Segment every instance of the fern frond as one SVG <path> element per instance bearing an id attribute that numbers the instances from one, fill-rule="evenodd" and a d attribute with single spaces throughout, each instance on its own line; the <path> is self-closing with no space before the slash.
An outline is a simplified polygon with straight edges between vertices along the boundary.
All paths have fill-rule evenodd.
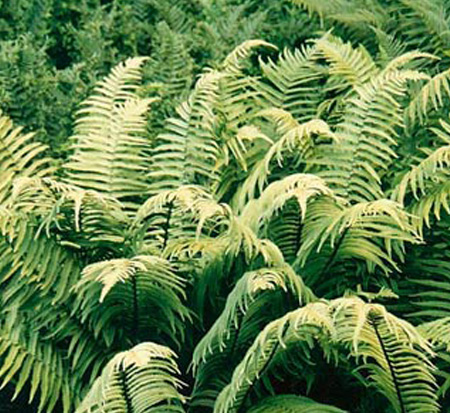
<path id="1" fill-rule="evenodd" d="M 418 242 L 419 238 L 412 223 L 410 215 L 397 203 L 387 199 L 383 199 L 367 203 L 361 203 L 350 206 L 343 206 L 331 200 L 324 199 L 314 202 L 308 210 L 310 214 L 307 218 L 303 229 L 302 244 L 298 253 L 298 261 L 301 267 L 305 266 L 311 253 L 320 251 L 326 242 L 330 242 L 331 250 L 330 254 L 321 254 L 324 261 L 322 269 L 316 268 L 317 274 L 312 274 L 316 282 L 321 282 L 320 278 L 329 272 L 338 259 L 360 259 L 366 262 L 369 268 L 373 266 L 381 268 L 384 272 L 389 273 L 393 268 L 397 268 L 393 255 L 403 256 L 401 245 L 403 241 Z"/>
<path id="2" fill-rule="evenodd" d="M 208 192 L 201 187 L 193 185 L 185 185 L 173 190 L 161 191 L 156 195 L 148 199 L 138 210 L 131 228 L 134 237 L 148 247 L 163 252 L 174 241 L 178 243 L 191 242 L 203 233 L 207 233 L 222 225 L 228 228 L 231 211 L 227 205 L 217 203 Z M 169 247 L 173 249 L 173 244 Z"/>
<path id="3" fill-rule="evenodd" d="M 260 376 L 268 367 L 278 352 L 287 347 L 294 339 L 298 343 L 304 343 L 305 349 L 310 349 L 313 344 L 312 338 L 317 337 L 322 334 L 327 335 L 333 335 L 333 326 L 326 303 L 313 303 L 289 313 L 281 318 L 271 322 L 259 334 L 241 362 L 235 369 L 230 383 L 222 391 L 218 397 L 214 406 L 214 413 L 231 413 L 236 412 L 243 407 L 253 384 L 257 381 Z"/>
<path id="4" fill-rule="evenodd" d="M 410 190 L 416 199 L 421 195 L 426 193 L 425 182 L 432 178 L 436 178 L 437 173 L 445 170 L 450 167 L 450 145 L 440 147 L 406 174 L 405 175 L 400 183 L 396 188 L 393 197 L 400 202 L 404 202 L 407 191 Z"/>
<path id="5" fill-rule="evenodd" d="M 377 75 L 379 71 L 370 55 L 362 45 L 356 49 L 349 43 L 345 43 L 335 37 L 327 36 L 316 41 L 315 43 L 319 53 L 317 58 L 324 58 L 329 64 L 329 73 L 331 76 L 344 79 L 347 84 L 353 87 L 361 85 L 365 83 L 371 78 Z"/>
<path id="6" fill-rule="evenodd" d="M 390 402 L 395 412 L 439 412 L 439 407 L 436 395 L 437 384 L 433 374 L 434 367 L 429 360 L 433 353 L 428 343 L 412 325 L 392 315 L 382 306 L 378 304 L 366 304 L 361 300 L 344 298 L 335 300 L 332 304 L 337 334 L 337 340 L 352 347 L 352 356 L 364 359 L 361 368 L 369 370 L 369 378 Z M 372 359 L 376 362 L 367 362 Z"/>
<path id="7" fill-rule="evenodd" d="M 39 412 L 52 412 L 59 401 L 64 413 L 70 412 L 76 399 L 72 395 L 79 385 L 71 376 L 63 352 L 50 342 L 43 341 L 41 337 L 35 332 L 24 333 L 18 326 L 5 326 L 4 319 L 0 334 L 0 352 L 2 359 L 0 366 L 0 377 L 2 381 L 1 389 L 14 380 L 16 384 L 13 399 L 17 397 L 27 383 L 29 387 L 29 400 L 30 404 L 39 394 Z"/>
<path id="8" fill-rule="evenodd" d="M 257 192 L 261 193 L 266 183 L 271 172 L 272 166 L 275 162 L 281 167 L 284 163 L 284 158 L 293 153 L 300 161 L 307 161 L 313 154 L 314 143 L 313 136 L 328 138 L 333 139 L 334 135 L 326 123 L 318 118 L 299 125 L 287 112 L 277 109 L 270 109 L 260 113 L 260 115 L 269 117 L 275 120 L 278 124 L 281 131 L 287 130 L 282 137 L 269 147 L 263 158 L 256 163 L 250 172 L 246 180 L 240 187 L 238 192 L 235 196 L 235 206 L 238 211 L 244 207 L 248 200 L 255 199 Z"/>
<path id="9" fill-rule="evenodd" d="M 298 5 L 307 10 L 310 15 L 314 14 L 314 13 L 318 14 L 321 18 L 337 13 L 350 6 L 349 2 L 345 0 L 333 0 L 329 2 L 325 3 L 319 2 L 312 0 L 291 0 L 293 3 Z"/>
<path id="10" fill-rule="evenodd" d="M 154 51 L 149 60 L 143 68 L 144 86 L 149 93 L 156 89 L 162 101 L 161 103 L 162 109 L 156 116 L 166 118 L 168 114 L 172 115 L 172 109 L 176 107 L 178 103 L 184 100 L 187 96 L 192 82 L 193 74 L 193 63 L 188 52 L 186 43 L 182 35 L 172 30 L 166 22 L 161 22 L 156 27 Z M 151 119 L 157 122 L 162 122 L 162 119 Z"/>
<path id="11" fill-rule="evenodd" d="M 153 256 L 137 256 L 130 259 L 121 258 L 92 264 L 84 269 L 80 280 L 74 288 L 78 296 L 78 305 L 81 312 L 83 321 L 89 320 L 95 331 L 108 325 L 119 324 L 132 333 L 137 341 L 141 336 L 148 337 L 149 332 L 152 328 L 165 333 L 170 337 L 174 337 L 182 331 L 183 320 L 188 317 L 188 313 L 182 301 L 185 297 L 184 289 L 185 283 L 184 279 L 177 275 L 171 265 L 164 259 Z M 102 311 L 106 307 L 109 311 Z"/>
<path id="12" fill-rule="evenodd" d="M 429 0 L 421 2 L 417 2 L 413 0 L 401 0 L 392 6 L 393 11 L 397 11 L 401 17 L 398 20 L 398 29 L 410 48 L 426 51 L 436 54 L 444 55 L 448 49 L 450 38 L 448 31 L 448 14 L 444 2 L 440 0 Z M 422 37 L 426 35 L 426 40 Z"/>
<path id="13" fill-rule="evenodd" d="M 225 59 L 223 65 L 223 70 L 226 72 L 236 74 L 240 74 L 243 68 L 242 61 L 245 61 L 256 48 L 264 47 L 274 49 L 278 49 L 275 45 L 259 39 L 252 40 L 248 40 L 236 47 Z"/>
<path id="14" fill-rule="evenodd" d="M 422 124 L 429 113 L 431 109 L 437 110 L 443 106 L 445 101 L 450 95 L 450 88 L 449 84 L 450 76 L 450 69 L 439 73 L 431 78 L 419 91 L 413 98 L 409 104 L 405 112 L 406 116 L 414 123 L 417 119 Z"/>
<path id="15" fill-rule="evenodd" d="M 4 299 L 14 297 L 13 306 L 24 304 L 33 297 L 33 293 L 50 294 L 53 303 L 63 303 L 69 298 L 71 286 L 75 283 L 78 278 L 80 270 L 79 263 L 73 249 L 59 241 L 57 237 L 39 232 L 33 222 L 27 222 L 13 215 L 0 217 L 3 221 L 0 226 L 2 230 L 2 243 L 6 241 L 11 248 L 7 253 L 10 257 L 13 264 L 3 276 L 3 282 L 13 280 L 10 284 L 11 289 L 8 295 L 5 291 Z M 29 286 L 18 295 L 14 296 L 23 284 L 17 281 L 21 279 Z"/>
<path id="16" fill-rule="evenodd" d="M 429 227 L 431 213 L 438 219 L 440 219 L 441 210 L 449 211 L 448 199 L 449 195 L 450 161 L 450 145 L 446 145 L 440 147 L 432 152 L 424 159 L 419 163 L 411 168 L 403 177 L 399 184 L 395 187 L 391 197 L 401 203 L 410 204 L 410 208 L 412 213 L 417 216 L 417 228 L 422 231 L 423 222 Z M 433 132 L 446 143 L 450 143 L 450 125 L 441 120 L 440 123 L 443 130 L 433 129 Z M 413 196 L 413 203 L 408 199 L 410 194 Z"/>
<path id="17" fill-rule="evenodd" d="M 183 383 L 177 378 L 180 372 L 175 360 L 176 354 L 167 347 L 153 343 L 144 342 L 127 351 L 119 353 L 107 364 L 101 375 L 95 382 L 83 401 L 77 409 L 75 413 L 106 412 L 115 410 L 128 413 L 137 413 L 165 411 L 184 412 L 183 405 L 186 399 L 178 392 Z"/>
<path id="18" fill-rule="evenodd" d="M 88 242 L 109 243 L 117 244 L 124 240 L 121 228 L 128 221 L 122 205 L 116 199 L 91 190 L 85 190 L 75 186 L 57 181 L 51 178 L 20 178 L 15 181 L 11 197 L 13 208 L 16 212 L 24 213 L 38 218 L 40 222 L 39 230 L 44 229 L 48 235 L 53 230 L 64 232 L 69 237 L 73 238 L 72 241 L 80 244 Z M 88 240 L 77 239 L 77 237 L 84 237 Z"/>
<path id="19" fill-rule="evenodd" d="M 209 185 L 218 179 L 217 173 L 213 171 L 217 161 L 219 149 L 218 141 L 214 138 L 212 129 L 215 118 L 213 108 L 219 97 L 219 81 L 225 76 L 223 73 L 211 71 L 203 74 L 197 82 L 194 90 L 186 102 L 182 103 L 177 109 L 177 117 L 167 119 L 165 130 L 157 139 L 157 145 L 153 152 L 149 178 L 152 182 L 150 188 L 150 193 L 154 194 L 163 189 L 173 189 L 180 185 L 193 184 L 200 184 Z"/>
<path id="20" fill-rule="evenodd" d="M 375 304 L 367 304 L 356 298 L 344 298 L 328 302 L 311 303 L 302 308 L 293 311 L 267 325 L 258 336 L 240 364 L 236 368 L 230 383 L 220 394 L 215 405 L 214 413 L 225 412 L 235 412 L 244 407 L 256 382 L 277 360 L 277 355 L 296 346 L 297 351 L 300 344 L 305 351 L 311 350 L 316 342 L 321 346 L 326 357 L 329 361 L 341 344 L 348 350 L 348 356 L 361 364 L 361 369 L 368 369 L 371 382 L 375 384 L 388 399 L 395 412 L 438 412 L 439 408 L 435 391 L 436 385 L 432 372 L 433 367 L 429 360 L 432 352 L 428 344 L 412 325 L 389 314 L 383 306 Z"/>
<path id="21" fill-rule="evenodd" d="M 403 125 L 402 117 L 403 111 L 398 99 L 406 93 L 407 82 L 421 80 L 427 77 L 418 72 L 392 70 L 388 72 L 382 72 L 363 85 L 355 87 L 355 95 L 347 100 L 341 123 L 337 125 L 336 135 L 339 139 L 339 143 L 328 146 L 322 145 L 323 152 L 313 162 L 326 168 L 318 172 L 336 193 L 354 202 L 362 202 L 378 199 L 383 197 L 381 186 L 380 173 L 387 168 L 397 155 L 392 149 L 397 143 L 395 138 L 397 135 L 396 128 Z M 332 168 L 328 167 L 330 158 L 334 160 Z"/>
<path id="22" fill-rule="evenodd" d="M 290 199 L 295 199 L 299 206 L 301 220 L 305 219 L 308 201 L 313 198 L 321 195 L 332 196 L 332 192 L 325 184 L 323 180 L 316 176 L 311 174 L 294 174 L 272 183 L 264 189 L 258 199 L 249 201 L 242 212 L 241 217 L 258 234 L 262 226 L 268 223 L 275 214 L 281 210 Z"/>
<path id="23" fill-rule="evenodd" d="M 150 105 L 155 99 L 139 99 L 136 93 L 137 85 L 141 78 L 141 68 L 145 58 L 134 58 L 120 64 L 113 69 L 110 75 L 100 82 L 94 90 L 94 94 L 83 103 L 83 108 L 79 110 L 75 128 L 72 147 L 73 152 L 68 162 L 64 166 L 67 182 L 85 189 L 95 190 L 132 205 L 135 198 L 147 193 L 148 189 L 146 174 L 148 167 L 148 159 L 150 152 L 150 140 L 145 136 L 146 130 L 146 124 L 145 115 Z"/>
<path id="24" fill-rule="evenodd" d="M 445 346 L 446 350 L 450 352 L 450 316 L 446 316 L 448 317 L 443 317 L 430 322 L 424 323 L 418 326 L 418 330 L 423 334 L 426 339 L 430 341 L 434 345 L 441 345 Z"/>
<path id="25" fill-rule="evenodd" d="M 303 283 L 301 279 L 288 265 L 281 267 L 264 268 L 254 271 L 245 273 L 237 283 L 228 297 L 224 310 L 211 328 L 198 344 L 194 352 L 192 363 L 195 369 L 207 361 L 209 355 L 217 351 L 223 351 L 230 336 L 233 329 L 239 328 L 239 324 L 242 317 L 248 310 L 251 304 L 267 292 L 281 290 L 287 295 L 292 295 L 298 305 L 310 302 L 313 298 L 313 294 Z"/>
<path id="26" fill-rule="evenodd" d="M 269 82 L 268 86 L 264 81 L 259 85 L 265 102 L 265 106 L 269 108 L 279 108 L 291 113 L 294 118 L 300 123 L 308 121 L 317 117 L 317 108 L 321 100 L 322 94 L 322 88 L 320 85 L 320 80 L 325 75 L 324 71 L 317 66 L 315 62 L 320 53 L 314 43 L 313 45 L 297 49 L 292 52 L 286 49 L 280 56 L 277 62 L 270 60 L 266 63 L 261 61 L 260 64 L 265 78 Z"/>
<path id="27" fill-rule="evenodd" d="M 54 170 L 50 163 L 50 159 L 42 156 L 47 147 L 33 140 L 34 134 L 30 133 L 26 134 L 22 133 L 22 128 L 15 128 L 12 121 L 7 117 L 0 113 L 0 204 L 6 203 L 11 191 L 14 180 L 19 177 L 40 177 L 51 176 Z"/>

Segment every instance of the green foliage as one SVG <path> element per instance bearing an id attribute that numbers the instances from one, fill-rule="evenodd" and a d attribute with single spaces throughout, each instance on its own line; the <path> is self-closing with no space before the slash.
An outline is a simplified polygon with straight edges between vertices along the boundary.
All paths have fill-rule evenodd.
<path id="1" fill-rule="evenodd" d="M 147 0 L 4 1 L 0 14 L 0 98 L 4 112 L 0 119 L 0 402 L 11 411 L 29 399 L 29 412 L 157 412 L 228 413 L 289 412 L 434 413 L 449 405 L 450 325 L 449 296 L 450 152 L 447 5 L 445 1 L 373 0 L 296 1 L 181 0 L 176 2 Z"/>

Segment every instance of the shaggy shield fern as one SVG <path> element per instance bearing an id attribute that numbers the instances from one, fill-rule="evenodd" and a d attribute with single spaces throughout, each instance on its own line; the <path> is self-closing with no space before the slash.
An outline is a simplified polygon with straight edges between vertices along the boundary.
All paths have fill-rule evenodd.
<path id="1" fill-rule="evenodd" d="M 434 119 L 446 105 L 446 76 L 432 52 L 446 60 L 439 45 L 446 37 L 438 24 L 433 48 L 425 53 L 407 51 L 381 60 L 371 44 L 355 46 L 328 33 L 293 51 L 278 51 L 265 41 L 251 40 L 240 45 L 220 64 L 201 73 L 192 91 L 163 124 L 147 114 L 154 99 L 141 84 L 144 58 L 132 58 L 120 64 L 94 89 L 77 114 L 67 162 L 59 167 L 42 153 L 46 150 L 4 116 L 0 119 L 0 282 L 2 286 L 0 328 L 0 375 L 3 384 L 38 401 L 36 409 L 41 412 L 272 412 L 286 411 L 434 413 L 447 403 L 449 347 L 448 279 L 450 128 L 444 119 Z M 390 8 L 375 7 L 373 13 L 350 9 L 353 2 L 331 2 L 329 6 L 298 0 L 308 11 L 352 28 L 357 14 L 366 17 L 353 35 L 375 28 L 381 30 L 394 12 L 408 20 L 419 8 L 409 2 Z M 176 9 L 161 9 L 161 13 L 178 16 Z M 185 31 L 185 25 L 169 25 L 170 30 Z M 434 8 L 424 18 L 424 25 L 430 23 Z M 404 44 L 404 51 L 421 44 Z M 186 80 L 172 90 L 183 90 Z M 413 29 L 405 22 L 405 34 Z"/>

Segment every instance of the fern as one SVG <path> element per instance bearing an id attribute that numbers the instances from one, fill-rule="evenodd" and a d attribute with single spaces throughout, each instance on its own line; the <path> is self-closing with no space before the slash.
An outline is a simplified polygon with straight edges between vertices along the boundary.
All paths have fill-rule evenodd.
<path id="1" fill-rule="evenodd" d="M 129 350 L 117 354 L 107 365 L 76 411 L 80 413 L 85 412 L 101 412 L 116 409 L 126 412 L 133 412 L 156 411 L 165 409 L 176 412 L 184 412 L 182 405 L 185 399 L 177 392 L 182 383 L 175 376 L 179 371 L 175 361 L 175 355 L 169 348 L 153 343 L 144 342 Z"/>
<path id="2" fill-rule="evenodd" d="M 411 346 L 416 345 L 429 352 L 431 351 L 428 345 L 420 335 L 412 326 L 386 312 L 383 307 L 366 303 L 354 298 L 345 298 L 326 303 L 313 303 L 294 311 L 267 325 L 257 338 L 241 363 L 236 369 L 230 384 L 220 394 L 215 405 L 215 412 L 230 411 L 237 411 L 246 400 L 255 382 L 276 359 L 277 354 L 297 342 L 301 343 L 304 350 L 311 351 L 315 339 L 322 346 L 326 357 L 330 357 L 333 350 L 332 341 L 322 339 L 324 335 L 348 348 L 350 356 L 365 360 L 370 356 L 376 364 L 363 362 L 361 366 L 369 369 L 371 379 L 389 400 L 394 410 L 398 412 L 413 411 L 439 411 L 434 390 L 436 386 L 431 371 L 431 365 L 425 356 Z M 403 367 L 407 365 L 415 367 L 416 371 Z M 415 386 L 409 385 L 414 380 Z"/>
<path id="3" fill-rule="evenodd" d="M 119 64 L 99 83 L 77 113 L 67 159 L 48 159 L 37 135 L 22 133 L 6 116 L 0 117 L 0 304 L 0 361 L 1 397 L 29 395 L 33 411 L 149 411 L 233 412 L 292 411 L 437 412 L 448 403 L 448 324 L 449 126 L 441 119 L 448 107 L 446 14 L 449 7 L 437 0 L 416 4 L 407 0 L 350 0 L 325 3 L 302 1 L 278 4 L 265 0 L 243 4 L 241 0 L 161 1 L 66 2 L 68 10 L 50 0 L 39 6 L 32 0 L 2 9 L 0 19 L 28 13 L 31 4 L 43 19 L 31 20 L 37 49 L 45 37 L 59 39 L 41 52 L 64 69 L 33 71 L 33 44 L 29 42 L 10 88 L 5 87 L 12 69 L 1 64 L 10 49 L 13 63 L 21 52 L 17 42 L 0 44 L 0 96 L 9 106 L 10 92 L 30 73 L 51 73 L 43 84 L 45 100 L 52 89 L 67 92 L 42 111 L 42 99 L 36 95 L 36 121 L 47 128 L 65 103 L 64 114 L 72 108 L 74 84 L 82 96 L 98 76 L 126 55 L 151 54 L 150 58 L 133 58 Z M 51 124 L 58 136 L 66 134 L 66 119 Z M 57 26 L 45 16 L 46 11 L 62 18 Z M 22 25 L 4 33 L 9 39 Z M 54 108 L 53 118 L 40 118 Z M 88 60 L 78 65 L 77 56 Z M 210 69 L 199 69 L 207 61 Z"/>
<path id="4" fill-rule="evenodd" d="M 33 134 L 23 134 L 21 128 L 14 128 L 11 120 L 5 116 L 0 116 L 0 162 L 2 166 L 0 193 L 0 203 L 6 203 L 11 191 L 14 179 L 21 176 L 26 177 L 43 177 L 51 174 L 53 170 L 51 166 L 48 158 L 36 159 L 47 149 L 42 145 L 33 141 Z"/>
<path id="5" fill-rule="evenodd" d="M 73 147 L 73 153 L 69 161 L 65 166 L 68 182 L 86 189 L 92 189 L 116 198 L 121 201 L 132 204 L 135 198 L 148 191 L 146 176 L 148 165 L 147 157 L 150 150 L 150 143 L 145 135 L 145 120 L 144 115 L 152 99 L 139 99 L 135 93 L 137 83 L 140 79 L 140 68 L 143 63 L 144 59 L 140 58 L 134 58 L 116 67 L 108 78 L 98 84 L 94 95 L 84 102 L 85 107 L 79 111 L 79 117 L 77 121 Z"/>

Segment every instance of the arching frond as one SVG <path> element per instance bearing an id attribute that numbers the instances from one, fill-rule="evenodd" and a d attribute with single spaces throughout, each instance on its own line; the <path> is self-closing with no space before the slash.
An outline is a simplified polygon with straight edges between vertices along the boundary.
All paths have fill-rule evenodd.
<path id="1" fill-rule="evenodd" d="M 279 319 L 269 323 L 259 335 L 247 352 L 244 358 L 234 371 L 230 384 L 226 386 L 217 398 L 214 408 L 214 413 L 228 413 L 237 412 L 246 401 L 252 386 L 258 379 L 263 371 L 267 368 L 278 352 L 287 346 L 290 340 L 295 340 L 299 342 L 304 342 L 305 349 L 310 349 L 313 344 L 312 338 L 321 334 L 328 335 L 333 334 L 333 327 L 326 303 L 313 303 L 289 313 Z"/>
<path id="2" fill-rule="evenodd" d="M 217 227 L 223 226 L 228 227 L 229 223 L 230 210 L 227 205 L 217 203 L 208 192 L 201 187 L 192 185 L 185 185 L 173 190 L 161 191 L 156 195 L 148 199 L 138 210 L 131 229 L 137 239 L 142 240 L 149 247 L 157 250 L 164 251 L 172 241 L 181 242 L 192 241 L 203 232 L 213 231 Z"/>
<path id="3" fill-rule="evenodd" d="M 261 193 L 267 181 L 275 162 L 281 167 L 284 163 L 284 158 L 289 154 L 293 154 L 301 161 L 305 162 L 312 156 L 314 145 L 313 135 L 334 139 L 334 135 L 324 121 L 317 119 L 312 120 L 302 124 L 298 124 L 287 112 L 276 109 L 271 109 L 266 111 L 261 112 L 261 116 L 266 116 L 274 119 L 279 125 L 280 130 L 284 130 L 288 129 L 281 138 L 272 145 L 265 154 L 263 158 L 255 164 L 246 180 L 241 186 L 238 193 L 235 196 L 236 208 L 238 211 L 242 209 L 248 200 L 255 199 L 257 192 Z"/>
<path id="4" fill-rule="evenodd" d="M 149 177 L 152 182 L 150 193 L 154 194 L 163 189 L 170 189 L 185 184 L 203 184 L 207 185 L 217 180 L 217 174 L 212 172 L 217 161 L 218 155 L 218 143 L 214 136 L 212 129 L 215 118 L 213 107 L 219 96 L 219 82 L 225 75 L 219 72 L 211 71 L 203 74 L 197 82 L 194 90 L 186 102 L 182 103 L 177 110 L 177 117 L 171 118 L 166 121 L 165 131 L 159 135 L 153 155 Z"/>
<path id="5" fill-rule="evenodd" d="M 271 366 L 277 359 L 277 355 L 284 351 L 289 351 L 290 346 L 302 344 L 302 348 L 307 351 L 313 347 L 316 340 L 321 346 L 328 360 L 341 344 L 348 350 L 348 357 L 353 357 L 363 368 L 369 370 L 369 378 L 387 398 L 395 412 L 438 412 L 439 408 L 435 392 L 436 384 L 431 372 L 433 367 L 428 359 L 432 353 L 428 344 L 412 325 L 388 313 L 382 305 L 368 304 L 357 298 L 343 298 L 329 302 L 311 303 L 272 322 L 260 333 L 240 364 L 236 368 L 230 383 L 220 394 L 215 405 L 215 412 L 236 412 L 245 405 L 256 382 Z"/>
<path id="6" fill-rule="evenodd" d="M 116 66 L 108 77 L 98 83 L 93 95 L 83 103 L 83 108 L 79 110 L 73 139 L 72 152 L 68 163 L 64 165 L 67 181 L 84 189 L 92 189 L 116 198 L 123 202 L 133 203 L 135 199 L 148 191 L 146 172 L 148 168 L 148 159 L 150 152 L 150 142 L 146 135 L 146 124 L 145 115 L 153 99 L 142 99 L 137 96 L 136 92 L 141 76 L 141 68 L 145 58 L 134 58 Z"/>
<path id="7" fill-rule="evenodd" d="M 193 362 L 194 369 L 197 368 L 206 361 L 209 355 L 217 351 L 223 351 L 230 336 L 232 329 L 239 328 L 240 321 L 245 314 L 252 303 L 261 295 L 278 289 L 284 291 L 286 295 L 291 295 L 294 301 L 299 305 L 310 302 L 314 297 L 312 293 L 303 283 L 301 279 L 288 265 L 281 267 L 264 268 L 244 274 L 242 278 L 237 282 L 233 290 L 229 295 L 224 310 L 212 327 L 199 343 L 194 351 Z"/>
<path id="8" fill-rule="evenodd" d="M 313 412 L 318 413 L 344 413 L 345 411 L 338 408 L 320 403 L 306 397 L 293 395 L 277 395 L 279 396 L 274 396 L 263 399 L 260 403 L 248 410 L 248 413 L 276 413 L 280 412 L 291 413 L 309 413 Z"/>
<path id="9" fill-rule="evenodd" d="M 302 233 L 302 244 L 298 253 L 298 261 L 301 267 L 305 267 L 311 274 L 311 282 L 320 283 L 338 260 L 353 259 L 359 259 L 365 261 L 368 268 L 378 267 L 387 273 L 397 266 L 394 259 L 394 255 L 404 256 L 401 246 L 404 241 L 413 242 L 418 242 L 419 238 L 408 214 L 399 204 L 389 200 L 383 199 L 367 203 L 361 203 L 350 206 L 343 206 L 332 200 L 320 199 L 311 205 Z M 308 260 L 310 255 L 321 250 L 328 241 L 331 248 L 330 253 L 321 255 L 322 260 L 315 262 L 311 268 Z"/>
<path id="10" fill-rule="evenodd" d="M 336 299 L 332 304 L 337 335 L 337 340 L 352 348 L 352 355 L 362 364 L 361 368 L 369 370 L 369 380 L 373 381 L 377 389 L 386 396 L 395 412 L 439 412 L 439 407 L 436 395 L 436 382 L 432 372 L 434 368 L 429 359 L 433 354 L 429 345 L 419 332 L 409 323 L 392 315 L 382 306 L 378 304 L 367 304 L 360 300 L 350 298 Z"/>
<path id="11" fill-rule="evenodd" d="M 265 47 L 268 48 L 277 49 L 274 45 L 265 41 L 257 39 L 252 40 L 248 40 L 236 47 L 225 59 L 223 64 L 223 68 L 225 72 L 239 74 L 243 68 L 242 61 L 248 58 L 255 48 Z"/>
<path id="12" fill-rule="evenodd" d="M 260 85 L 264 98 L 267 102 L 266 107 L 279 108 L 291 113 L 294 118 L 299 122 L 305 122 L 315 118 L 317 113 L 317 107 L 321 100 L 321 89 L 319 81 L 324 75 L 323 71 L 315 63 L 315 59 L 320 55 L 317 47 L 313 44 L 312 46 L 304 47 L 293 52 L 286 49 L 281 55 L 277 62 L 270 60 L 267 62 L 261 62 L 261 68 L 269 84 L 263 83 Z"/>
<path id="13" fill-rule="evenodd" d="M 399 184 L 394 189 L 392 198 L 397 200 L 401 203 L 409 204 L 408 195 L 412 195 L 413 201 L 410 207 L 413 214 L 417 216 L 418 220 L 417 226 L 420 231 L 424 222 L 429 226 L 431 214 L 440 219 L 441 208 L 449 212 L 448 198 L 450 194 L 449 190 L 450 168 L 450 140 L 449 136 L 450 132 L 450 125 L 443 121 L 440 121 L 443 130 L 434 129 L 433 131 L 448 145 L 440 147 L 432 152 L 424 159 L 419 163 L 411 168 L 403 177 Z"/>
<path id="14" fill-rule="evenodd" d="M 417 120 L 422 124 L 431 109 L 437 110 L 443 106 L 446 98 L 450 97 L 450 88 L 449 84 L 450 74 L 450 69 L 449 69 L 435 75 L 426 83 L 412 99 L 405 113 L 411 120 L 413 123 Z"/>
<path id="15" fill-rule="evenodd" d="M 133 332 L 136 341 L 141 337 L 148 337 L 151 329 L 158 330 L 173 338 L 182 331 L 183 320 L 188 317 L 188 313 L 182 301 L 185 296 L 184 289 L 185 283 L 184 279 L 177 275 L 169 262 L 161 258 L 153 256 L 137 256 L 130 259 L 123 258 L 101 262 L 89 265 L 83 271 L 82 277 L 75 287 L 83 321 L 87 320 L 93 325 L 95 330 L 108 325 L 119 324 L 126 330 Z M 103 312 L 102 308 L 109 309 Z"/>
<path id="16" fill-rule="evenodd" d="M 325 185 L 324 181 L 315 175 L 307 174 L 296 174 L 285 177 L 284 179 L 272 183 L 266 188 L 263 191 L 258 199 L 249 201 L 242 212 L 241 217 L 258 234 L 263 225 L 268 223 L 275 214 L 281 210 L 290 199 L 295 199 L 299 206 L 301 220 L 305 220 L 308 200 L 317 196 L 323 195 L 332 196 L 332 191 Z"/>
<path id="17" fill-rule="evenodd" d="M 324 58 L 329 64 L 329 74 L 334 77 L 343 79 L 349 85 L 354 87 L 359 86 L 365 83 L 371 78 L 377 75 L 379 71 L 370 55 L 364 47 L 360 46 L 356 49 L 349 43 L 345 43 L 335 37 L 327 36 L 316 41 L 315 43 L 318 50 L 318 58 Z"/>
<path id="18" fill-rule="evenodd" d="M 123 242 L 123 231 L 122 227 L 128 220 L 121 204 L 115 199 L 92 190 L 86 190 L 70 184 L 59 182 L 51 178 L 20 178 L 15 181 L 11 198 L 15 211 L 28 214 L 38 218 L 40 222 L 39 231 L 44 229 L 48 235 L 52 230 L 63 232 L 72 238 L 72 242 L 81 246 L 87 243 L 118 243 Z"/>
<path id="19" fill-rule="evenodd" d="M 49 158 L 43 157 L 43 153 L 47 148 L 38 142 L 34 141 L 34 134 L 30 133 L 26 134 L 22 133 L 22 128 L 15 128 L 11 120 L 0 113 L 0 204 L 4 204 L 9 197 L 14 180 L 19 177 L 41 177 L 50 176 L 54 170 L 51 166 Z"/>
<path id="20" fill-rule="evenodd" d="M 117 410 L 126 413 L 137 413 L 165 411 L 178 412 L 184 412 L 183 404 L 186 399 L 178 392 L 183 383 L 177 378 L 179 370 L 175 360 L 176 354 L 167 347 L 153 343 L 144 342 L 127 351 L 119 353 L 109 362 L 84 399 L 77 409 L 76 413 L 104 412 Z"/>
<path id="21" fill-rule="evenodd" d="M 357 202 L 375 200 L 383 197 L 380 176 L 382 171 L 386 169 L 397 155 L 392 149 L 397 143 L 395 139 L 397 133 L 396 128 L 402 126 L 403 108 L 397 100 L 406 93 L 407 82 L 420 80 L 427 77 L 418 72 L 391 70 L 372 78 L 366 84 L 355 87 L 355 96 L 348 99 L 342 118 L 342 122 L 338 124 L 336 134 L 339 139 L 338 144 L 332 144 L 328 147 L 322 144 L 322 152 L 314 162 L 327 169 L 318 172 L 337 194 Z M 334 161 L 332 167 L 328 167 L 330 156 Z"/>

